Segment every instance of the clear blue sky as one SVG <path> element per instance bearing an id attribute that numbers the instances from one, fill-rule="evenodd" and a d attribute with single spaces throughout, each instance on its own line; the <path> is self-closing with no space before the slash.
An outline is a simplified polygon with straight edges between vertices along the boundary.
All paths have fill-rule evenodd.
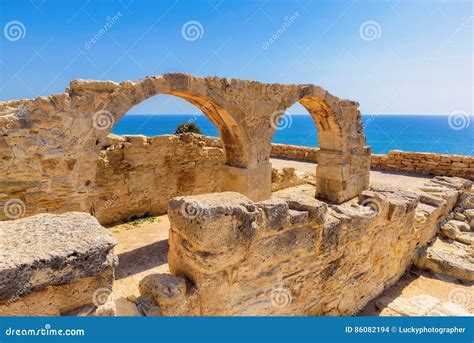
<path id="1" fill-rule="evenodd" d="M 360 101 L 362 113 L 450 113 L 457 110 L 473 113 L 473 17 L 472 1 L 385 0 L 371 1 L 328 1 L 288 0 L 260 1 L 180 0 L 176 1 L 126 0 L 79 0 L 0 0 L 0 23 L 3 34 L 0 38 L 0 100 L 30 98 L 63 92 L 71 79 L 137 80 L 148 75 L 158 75 L 168 72 L 185 72 L 200 76 L 214 75 L 281 83 L 316 83 L 338 96 Z M 175 101 L 160 95 L 132 109 L 132 113 L 194 113 L 195 108 L 181 100 Z M 183 25 L 190 21 L 198 21 L 198 36 L 182 34 Z M 7 30 L 12 21 L 21 22 L 20 37 Z M 107 22 L 111 23 L 106 33 L 100 34 Z M 99 39 L 85 47 L 96 34 Z"/>

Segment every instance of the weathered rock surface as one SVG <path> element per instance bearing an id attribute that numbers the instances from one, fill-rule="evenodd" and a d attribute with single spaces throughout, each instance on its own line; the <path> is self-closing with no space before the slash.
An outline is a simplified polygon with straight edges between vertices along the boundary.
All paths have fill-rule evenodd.
<path id="1" fill-rule="evenodd" d="M 407 300 L 400 298 L 390 299 L 392 298 L 382 297 L 375 303 L 380 307 L 391 309 L 391 315 L 396 314 L 402 316 L 467 316 L 471 315 L 467 310 L 458 304 L 448 301 L 441 301 L 440 299 L 427 295 L 422 295 L 418 296 L 415 296 Z"/>
<path id="2" fill-rule="evenodd" d="M 42 214 L 27 218 L 17 220 L 0 222 L 0 304 L 8 302 L 13 312 L 14 303 L 19 299 L 30 302 L 29 308 L 24 308 L 25 314 L 34 312 L 43 314 L 60 313 L 80 299 L 79 303 L 87 300 L 86 304 L 93 302 L 93 294 L 95 290 L 102 288 L 111 289 L 113 280 L 113 268 L 116 263 L 116 258 L 113 252 L 113 248 L 116 243 L 112 236 L 99 224 L 95 218 L 85 213 L 74 212 L 60 215 Z M 55 298 L 52 308 L 36 308 L 51 297 Z M 72 290 L 77 288 L 81 290 L 74 295 L 68 294 L 66 290 Z M 40 291 L 43 299 L 35 298 Z M 28 296 L 27 300 L 23 299 Z"/>
<path id="3" fill-rule="evenodd" d="M 454 277 L 461 280 L 470 281 L 474 281 L 474 249 L 473 245 L 469 245 L 458 242 L 450 242 L 438 237 L 432 244 L 420 251 L 420 252 L 415 261 L 415 265 L 420 268 L 430 270 L 437 273 Z"/>
<path id="4" fill-rule="evenodd" d="M 161 310 L 159 306 L 157 304 L 154 298 L 154 297 L 146 295 L 147 296 L 142 296 L 138 297 L 136 303 L 139 311 L 145 316 L 161 316 Z"/>
<path id="5" fill-rule="evenodd" d="M 142 315 L 137 306 L 135 303 L 126 298 L 121 297 L 115 300 L 116 311 L 116 315 L 119 316 L 140 316 Z"/>
<path id="6" fill-rule="evenodd" d="M 153 297 L 159 307 L 161 314 L 171 316 L 180 314 L 177 310 L 186 303 L 186 296 L 187 288 L 185 279 L 181 277 L 176 277 L 165 274 L 153 274 L 147 276 L 140 282 L 139 289 L 142 296 L 149 296 Z"/>
<path id="7" fill-rule="evenodd" d="M 353 314 L 397 281 L 412 263 L 417 251 L 436 236 L 441 221 L 447 221 L 456 204 L 470 191 L 471 183 L 463 180 L 441 178 L 429 183 L 419 191 L 409 192 L 387 187 L 374 187 L 361 193 L 359 198 L 341 205 L 327 204 L 313 198 L 308 184 L 275 192 L 271 199 L 255 203 L 237 193 L 223 193 L 177 198 L 170 201 L 170 235 L 169 266 L 172 274 L 186 279 L 189 284 L 184 298 L 170 305 L 170 313 L 172 307 L 187 310 L 182 314 L 205 315 L 330 315 Z M 449 311 L 436 305 L 429 309 L 428 313 L 462 313 L 447 305 Z"/>
<path id="8" fill-rule="evenodd" d="M 297 171 L 293 168 L 286 168 L 280 169 L 272 168 L 272 192 L 278 191 L 283 189 L 292 187 L 304 184 L 316 185 L 316 179 L 314 175 Z"/>
<path id="9" fill-rule="evenodd" d="M 457 178 L 435 177 L 426 184 L 425 190 L 444 198 L 448 204 L 453 209 L 450 213 L 443 212 L 443 218 L 439 224 L 439 237 L 435 239 L 432 243 L 420 250 L 415 260 L 415 265 L 420 268 L 432 271 L 439 274 L 453 277 L 461 280 L 470 281 L 474 281 L 474 233 L 469 225 L 470 217 L 470 206 L 473 200 L 472 191 L 472 181 Z M 454 191 L 460 194 L 456 201 L 453 200 L 451 194 Z"/>

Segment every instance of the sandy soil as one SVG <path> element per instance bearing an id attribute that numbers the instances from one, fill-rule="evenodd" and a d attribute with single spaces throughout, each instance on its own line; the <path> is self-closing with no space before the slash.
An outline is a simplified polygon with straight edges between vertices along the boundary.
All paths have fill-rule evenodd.
<path id="1" fill-rule="evenodd" d="M 146 275 L 154 273 L 165 273 L 169 272 L 167 260 L 168 246 L 169 221 L 167 215 L 165 215 L 134 223 L 137 225 L 124 224 L 108 228 L 119 244 L 115 247 L 115 251 L 118 256 L 119 262 L 116 272 L 113 294 L 114 299 L 133 295 L 139 297 L 138 284 Z"/>
<path id="2" fill-rule="evenodd" d="M 131 296 L 139 296 L 138 285 L 140 280 L 145 276 L 152 273 L 164 273 L 169 272 L 167 261 L 169 221 L 167 216 L 163 215 L 108 228 L 119 242 L 115 250 L 119 258 L 119 265 L 116 271 L 116 278 L 113 294 L 114 299 Z M 415 270 L 410 270 L 393 286 L 382 294 L 382 296 L 397 299 L 401 298 L 409 300 L 414 296 L 423 295 L 429 295 L 444 301 L 448 301 L 451 293 L 461 290 L 468 295 L 468 303 L 463 307 L 474 314 L 474 286 L 441 276 Z M 407 189 L 422 185 L 429 177 L 411 174 L 371 171 L 371 184 L 386 184 Z M 302 162 L 272 159 L 272 164 L 278 168 L 287 167 L 293 167 L 304 172 L 314 172 L 315 164 Z M 375 298 L 358 315 L 396 315 L 390 309 L 380 305 Z"/>

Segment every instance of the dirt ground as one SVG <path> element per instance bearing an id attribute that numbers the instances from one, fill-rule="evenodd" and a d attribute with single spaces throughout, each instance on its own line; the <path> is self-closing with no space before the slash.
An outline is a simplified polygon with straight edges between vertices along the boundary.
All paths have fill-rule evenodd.
<path id="1" fill-rule="evenodd" d="M 119 264 L 116 269 L 113 295 L 115 299 L 122 297 L 135 296 L 139 296 L 138 284 L 146 275 L 156 273 L 165 273 L 169 272 L 167 259 L 168 249 L 168 242 L 169 222 L 167 214 L 162 216 L 146 218 L 148 220 L 137 221 L 112 227 L 109 230 L 117 240 L 118 244 L 115 248 L 115 252 L 118 256 Z"/>
<path id="2" fill-rule="evenodd" d="M 152 217 L 108 228 L 118 242 L 115 251 L 119 259 L 119 264 L 116 270 L 116 277 L 113 294 L 114 299 L 125 298 L 131 296 L 139 296 L 138 285 L 140 280 L 148 274 L 169 272 L 167 261 L 169 222 L 167 215 Z M 406 272 L 404 276 L 394 285 L 383 293 L 380 297 L 368 303 L 358 315 L 399 315 L 388 306 L 384 306 L 378 299 L 382 298 L 392 300 L 397 299 L 409 302 L 413 297 L 422 296 L 432 296 L 444 302 L 450 300 L 453 294 L 461 294 L 464 308 L 474 315 L 474 285 L 463 283 L 456 280 L 426 272 L 412 269 Z M 420 175 L 371 171 L 371 184 L 385 184 L 402 187 L 407 189 L 422 185 L 428 177 Z M 287 167 L 293 167 L 302 171 L 314 172 L 316 166 L 311 163 L 272 159 L 272 164 L 278 168 Z"/>

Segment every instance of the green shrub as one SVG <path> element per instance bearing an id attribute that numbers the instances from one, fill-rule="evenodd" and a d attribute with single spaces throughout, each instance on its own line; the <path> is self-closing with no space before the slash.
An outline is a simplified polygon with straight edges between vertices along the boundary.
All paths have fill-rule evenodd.
<path id="1" fill-rule="evenodd" d="M 190 133 L 202 134 L 202 133 L 199 127 L 193 122 L 189 122 L 185 123 L 182 123 L 178 125 L 175 131 L 175 134 Z"/>

